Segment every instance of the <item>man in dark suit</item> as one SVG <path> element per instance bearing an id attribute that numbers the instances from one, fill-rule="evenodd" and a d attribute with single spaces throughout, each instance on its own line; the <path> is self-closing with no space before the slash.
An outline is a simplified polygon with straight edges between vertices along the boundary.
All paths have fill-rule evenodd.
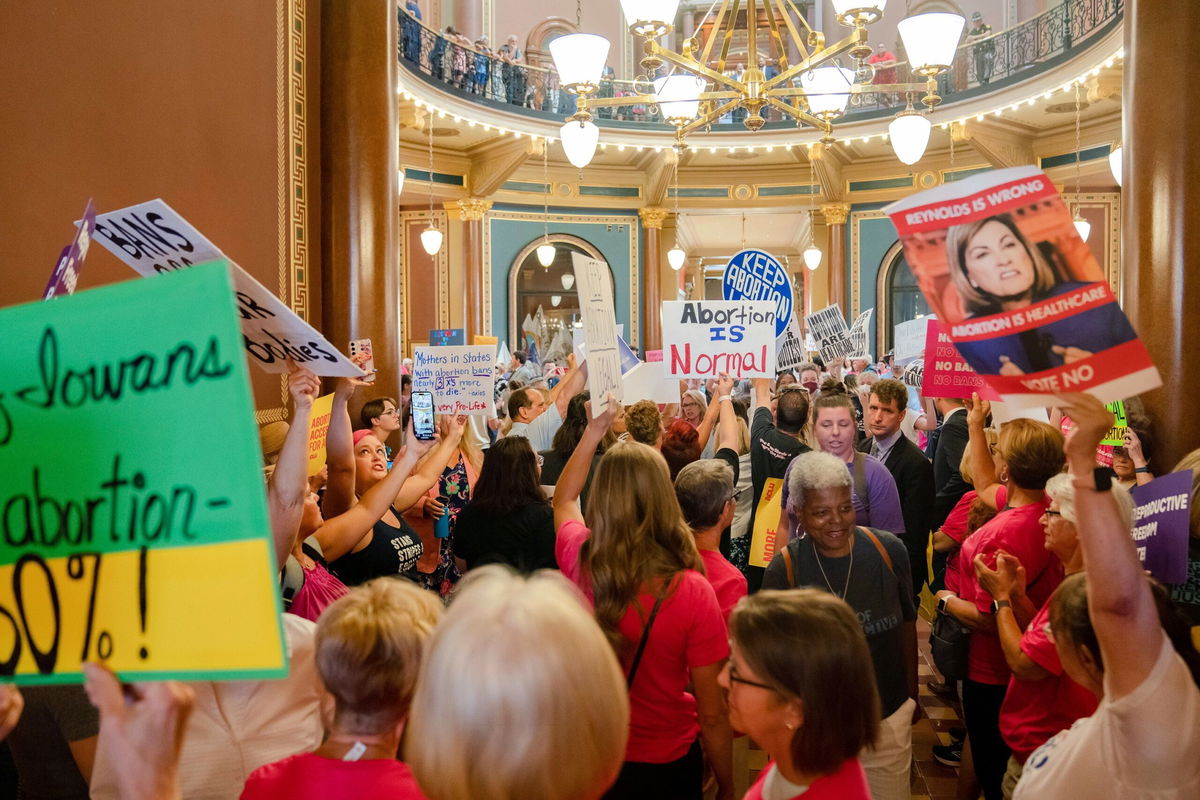
<path id="1" fill-rule="evenodd" d="M 932 465 L 919 448 L 901 432 L 901 423 L 905 416 L 908 400 L 907 389 L 902 382 L 892 379 L 884 379 L 873 384 L 866 413 L 866 428 L 870 436 L 859 448 L 879 459 L 893 476 L 899 493 L 905 532 L 900 536 L 909 554 L 914 599 L 918 596 L 927 578 L 927 553 L 932 529 L 934 501 L 934 478 Z"/>
<path id="2" fill-rule="evenodd" d="M 964 481 L 958 469 L 968 442 L 967 416 L 963 400 L 958 398 L 939 398 L 935 401 L 943 419 L 933 460 L 933 469 L 936 498 L 934 504 L 933 529 L 938 530 L 960 499 L 971 487 Z"/>

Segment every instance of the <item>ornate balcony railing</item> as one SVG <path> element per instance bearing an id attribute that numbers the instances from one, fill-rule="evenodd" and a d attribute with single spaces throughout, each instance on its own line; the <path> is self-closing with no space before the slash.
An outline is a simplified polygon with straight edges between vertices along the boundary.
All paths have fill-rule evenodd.
<path id="1" fill-rule="evenodd" d="M 1019 83 L 1068 59 L 1121 24 L 1126 0 L 1066 0 L 1061 4 L 1008 29 L 986 36 L 970 36 L 958 49 L 952 70 L 938 78 L 944 103 L 968 99 Z M 518 107 L 533 115 L 557 120 L 575 112 L 575 98 L 560 87 L 556 71 L 512 60 L 505 45 L 495 52 L 484 45 L 456 41 L 425 26 L 399 6 L 399 59 L 407 68 L 442 89 L 502 108 Z M 646 126 L 667 128 L 655 105 L 631 101 L 630 105 L 597 109 L 597 123 L 619 127 Z M 866 91 L 854 95 L 844 121 L 889 116 L 904 107 L 905 97 Z M 904 61 L 877 66 L 874 76 L 860 76 L 864 83 L 916 80 Z M 607 78 L 601 82 L 600 97 L 634 96 L 649 92 L 649 85 Z M 745 110 L 739 108 L 713 125 L 718 129 L 740 129 Z M 782 121 L 777 111 L 771 110 L 767 127 L 790 127 L 792 123 Z"/>

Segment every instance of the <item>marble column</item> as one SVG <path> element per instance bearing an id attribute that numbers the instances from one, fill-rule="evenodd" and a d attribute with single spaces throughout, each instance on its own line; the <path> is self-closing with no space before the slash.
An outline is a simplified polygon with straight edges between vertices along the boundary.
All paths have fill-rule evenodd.
<path id="1" fill-rule="evenodd" d="M 1124 307 L 1163 377 L 1164 386 L 1142 396 L 1158 436 L 1150 467 L 1155 474 L 1166 474 L 1182 456 L 1200 444 L 1200 418 L 1190 406 L 1200 382 L 1200 364 L 1191 350 L 1200 340 L 1200 230 L 1191 214 L 1200 204 L 1200 153 L 1194 144 L 1200 136 L 1200 118 L 1188 102 L 1164 102 L 1164 76 L 1196 74 L 1188 64 L 1200 69 L 1200 50 L 1178 46 L 1178 32 L 1200 30 L 1200 5 L 1190 0 L 1130 0 L 1126 5 L 1124 25 L 1125 46 L 1123 138 L 1124 195 L 1122 293 Z M 1186 90 L 1173 85 L 1168 91 L 1179 101 Z"/>
<path id="2" fill-rule="evenodd" d="M 320 24 L 321 42 L 321 257 L 323 333 L 341 348 L 355 338 L 372 338 L 377 376 L 376 392 L 395 396 L 398 391 L 402 353 L 398 334 L 400 262 L 397 213 L 398 129 L 396 95 L 396 28 L 394 7 L 388 3 L 322 3 Z"/>
<path id="3" fill-rule="evenodd" d="M 465 317 L 467 342 L 470 343 L 474 335 L 491 335 L 491 330 L 485 330 L 484 305 L 490 303 L 490 298 L 484 297 L 484 271 L 489 268 L 483 249 L 483 221 L 493 202 L 481 198 L 470 197 L 456 201 L 463 224 L 463 261 L 465 270 L 466 304 L 466 313 Z"/>
<path id="4" fill-rule="evenodd" d="M 821 211 L 827 225 L 829 234 L 828 260 L 829 274 L 829 304 L 837 303 L 845 315 L 851 312 L 847 305 L 847 297 L 845 289 L 845 269 L 846 265 L 845 246 L 845 226 L 849 210 L 849 203 L 826 203 L 821 205 Z"/>
<path id="5" fill-rule="evenodd" d="M 647 207 L 639 210 L 643 230 L 642 281 L 643 288 L 641 309 L 643 350 L 661 349 L 661 316 L 660 312 L 661 300 L 661 230 L 668 213 L 667 209 L 659 207 Z"/>

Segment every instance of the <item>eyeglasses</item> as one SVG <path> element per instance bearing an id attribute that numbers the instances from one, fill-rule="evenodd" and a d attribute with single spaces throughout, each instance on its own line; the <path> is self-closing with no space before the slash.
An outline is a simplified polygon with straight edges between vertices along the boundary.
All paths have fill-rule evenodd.
<path id="1" fill-rule="evenodd" d="M 732 500 L 736 501 L 745 490 L 746 486 L 741 488 L 735 489 L 729 497 L 728 500 Z"/>
<path id="2" fill-rule="evenodd" d="M 399 416 L 399 409 L 395 408 L 391 408 L 386 410 L 381 413 L 381 416 Z"/>
<path id="3" fill-rule="evenodd" d="M 729 679 L 731 683 L 739 683 L 747 685 L 772 691 L 777 691 L 774 687 L 766 684 L 746 679 L 739 676 L 734 665 L 730 662 L 729 671 Z"/>

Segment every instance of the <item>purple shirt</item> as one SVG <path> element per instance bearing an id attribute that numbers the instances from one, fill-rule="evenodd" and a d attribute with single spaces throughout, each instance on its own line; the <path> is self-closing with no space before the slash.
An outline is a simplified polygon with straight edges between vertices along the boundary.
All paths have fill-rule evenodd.
<path id="1" fill-rule="evenodd" d="M 897 487 L 894 478 L 880 461 L 863 453 L 865 457 L 864 470 L 868 496 L 866 503 L 858 495 L 852 480 L 851 489 L 852 502 L 856 512 L 857 525 L 879 528 L 899 536 L 905 532 L 904 524 Z M 787 512 L 789 499 L 790 473 L 796 459 L 792 459 L 784 474 L 781 500 L 783 506 L 789 542 L 801 533 L 796 523 Z M 847 468 L 853 478 L 853 465 L 848 463 Z"/>

